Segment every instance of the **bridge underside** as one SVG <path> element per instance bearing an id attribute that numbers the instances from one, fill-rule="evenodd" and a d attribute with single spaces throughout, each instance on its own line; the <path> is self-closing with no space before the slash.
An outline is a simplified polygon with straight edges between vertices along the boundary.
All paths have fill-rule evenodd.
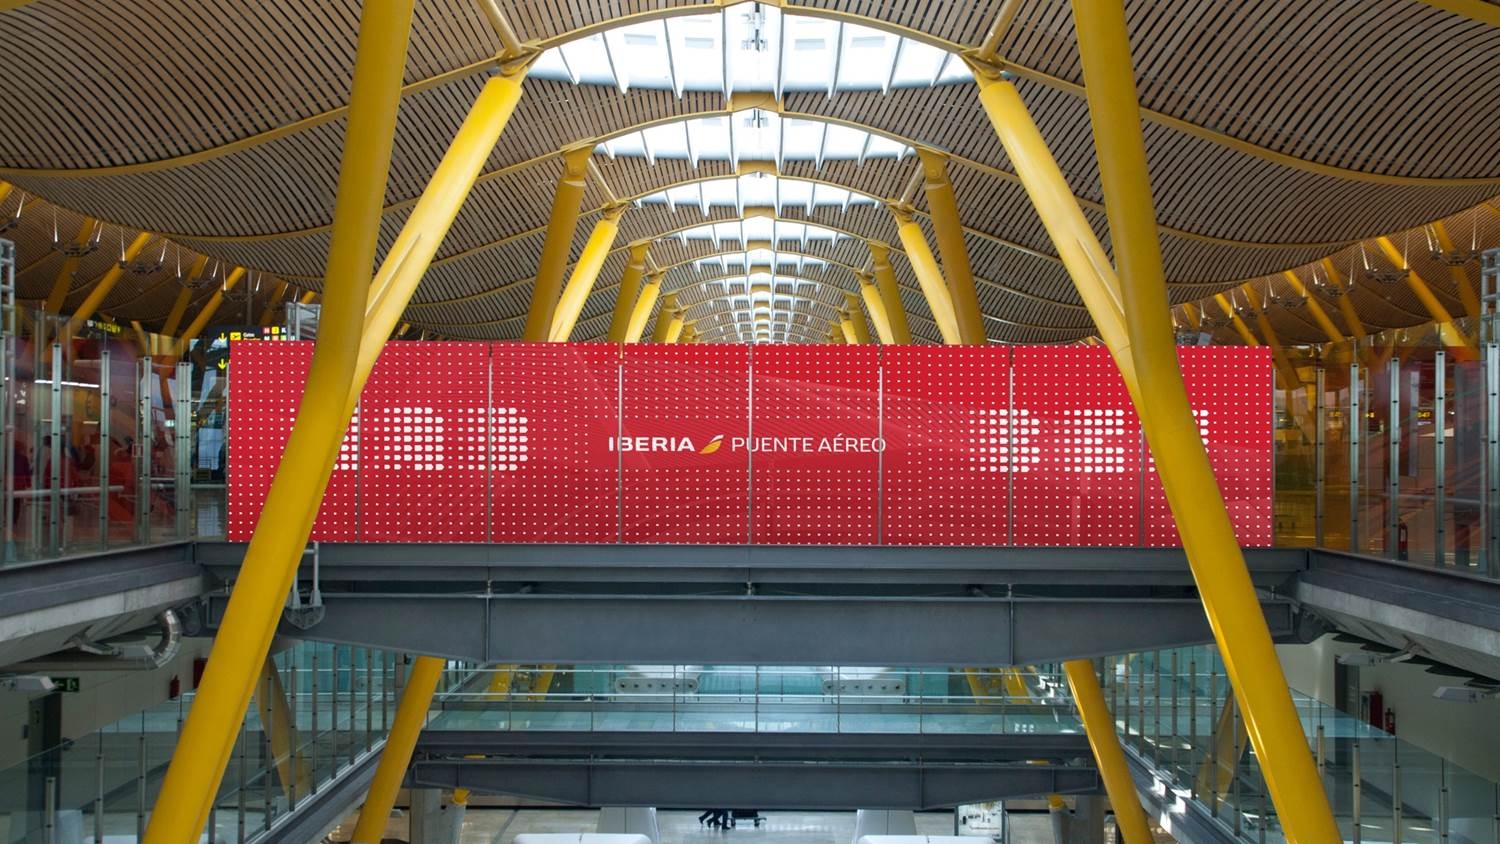
<path id="1" fill-rule="evenodd" d="M 697 663 L 779 665 L 1021 665 L 1209 642 L 1212 638 L 1180 549 L 1055 549 L 894 547 L 367 545 L 322 545 L 318 565 L 324 614 L 309 628 L 283 622 L 283 634 L 492 663 Z M 1265 592 L 1262 605 L 1274 635 L 1295 636 L 1297 620 L 1291 601 L 1270 594 L 1305 567 L 1304 551 L 1252 551 L 1252 571 Z M 232 578 L 242 555 L 242 545 L 199 544 L 199 559 L 213 573 Z M 215 628 L 227 598 L 209 596 L 205 627 Z M 314 575 L 310 561 L 301 572 L 306 585 Z"/>
<path id="2" fill-rule="evenodd" d="M 1103 790 L 1084 735 L 998 735 L 690 733 L 545 733 L 427 730 L 421 736 L 405 782 L 410 787 L 455 788 L 584 806 L 646 806 L 669 807 L 740 806 L 781 810 L 923 809 L 1058 793 L 1099 793 Z"/>

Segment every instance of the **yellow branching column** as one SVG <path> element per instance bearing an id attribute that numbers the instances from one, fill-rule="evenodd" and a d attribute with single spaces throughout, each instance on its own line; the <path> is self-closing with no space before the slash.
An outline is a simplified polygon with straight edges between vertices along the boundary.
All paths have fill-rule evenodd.
<path id="1" fill-rule="evenodd" d="M 75 253 L 67 255 L 55 279 L 54 284 L 42 308 L 47 314 L 56 314 L 60 312 L 71 289 L 71 283 L 83 256 Z M 82 247 L 94 233 L 96 223 L 94 219 L 85 217 L 71 243 L 75 247 Z"/>
<path id="2" fill-rule="evenodd" d="M 859 344 L 869 344 L 872 338 L 869 333 L 860 297 L 854 293 L 845 292 L 846 303 L 845 314 L 846 330 L 852 332 L 851 342 Z"/>
<path id="3" fill-rule="evenodd" d="M 961 342 L 966 345 L 982 345 L 988 342 L 955 194 L 947 169 L 946 155 L 920 146 L 918 150 L 925 178 L 923 185 L 942 261 L 942 267 Z"/>
<path id="4" fill-rule="evenodd" d="M 1113 808 L 1117 825 L 1127 844 L 1150 844 L 1154 841 L 1146 815 L 1137 796 L 1125 756 L 1117 735 L 1114 717 L 1107 707 L 1093 660 L 1068 660 L 1063 666 L 1071 690 Z"/>
<path id="5" fill-rule="evenodd" d="M 160 333 L 167 337 L 173 337 L 184 317 L 192 299 L 193 288 L 185 284 L 178 294 Z M 207 263 L 207 256 L 200 256 L 193 263 L 188 270 L 187 279 L 191 280 L 199 277 Z"/>
<path id="6" fill-rule="evenodd" d="M 642 280 L 645 274 L 647 253 L 650 245 L 650 241 L 642 241 L 631 245 L 627 265 L 617 292 L 616 302 L 607 339 L 613 343 L 626 342 L 635 306 L 641 294 Z"/>
<path id="7" fill-rule="evenodd" d="M 1272 642 L 1271 636 L 1192 412 L 1177 359 L 1131 56 L 1123 0 L 1073 0 L 1075 22 L 1111 234 L 1121 285 L 1122 309 L 1137 381 L 1137 408 L 1202 599 L 1269 789 L 1289 839 L 1304 844 L 1331 844 L 1342 840 Z"/>
<path id="8" fill-rule="evenodd" d="M 649 277 L 632 309 L 628 328 L 622 342 L 631 343 L 639 342 L 651 313 L 659 298 L 663 277 L 661 273 L 655 273 Z"/>
<path id="9" fill-rule="evenodd" d="M 910 208 L 892 204 L 891 211 L 895 219 L 903 247 L 932 313 L 945 344 L 954 345 L 959 344 L 962 338 L 947 285 L 919 224 L 914 219 Z"/>
<path id="10" fill-rule="evenodd" d="M 892 336 L 891 342 L 897 344 L 910 344 L 912 340 L 904 304 L 901 299 L 899 285 L 895 277 L 894 269 L 889 259 L 890 246 L 878 241 L 872 241 L 868 244 L 872 259 L 872 266 L 877 290 L 884 305 Z"/>
<path id="11" fill-rule="evenodd" d="M 549 338 L 576 227 L 587 178 L 587 167 L 593 147 L 581 147 L 563 152 L 564 170 L 556 189 L 546 236 L 543 245 L 534 282 L 531 303 L 522 339 L 530 341 L 544 341 Z"/>
<path id="12" fill-rule="evenodd" d="M 686 324 L 686 320 L 685 313 L 679 309 L 673 311 L 669 322 L 663 342 L 668 343 L 677 343 L 682 337 Z"/>
<path id="13" fill-rule="evenodd" d="M 1409 287 L 1427 310 L 1434 321 L 1441 340 L 1454 354 L 1457 361 L 1473 361 L 1479 356 L 1473 344 L 1454 323 L 1451 315 L 1445 306 L 1439 301 L 1429 285 L 1414 269 L 1406 267 L 1406 280 Z M 1376 243 L 1393 265 L 1407 267 L 1405 257 L 1387 237 L 1378 237 Z"/>
<path id="14" fill-rule="evenodd" d="M 110 268 L 95 284 L 93 289 L 70 318 L 68 324 L 68 334 L 72 334 L 97 311 L 124 272 L 123 264 L 135 259 L 153 237 L 148 233 L 140 233 L 123 252 L 120 263 Z"/>
<path id="15" fill-rule="evenodd" d="M 187 844 L 200 838 L 263 665 L 348 422 L 346 411 L 364 327 L 364 312 L 385 193 L 414 0 L 372 0 L 363 7 L 331 238 L 320 332 L 298 414 L 216 636 L 213 651 L 166 774 L 144 837 L 147 844 Z"/>
<path id="16" fill-rule="evenodd" d="M 671 342 L 667 339 L 671 330 L 673 315 L 676 310 L 676 293 L 668 293 L 660 296 L 660 306 L 657 312 L 657 317 L 651 341 L 658 343 Z"/>
<path id="17" fill-rule="evenodd" d="M 885 303 L 881 296 L 872 276 L 866 273 L 862 273 L 857 276 L 863 302 L 882 344 L 889 345 L 895 342 Z"/>
<path id="18" fill-rule="evenodd" d="M 620 218 L 629 206 L 622 204 L 607 209 L 596 224 L 564 289 L 556 308 L 548 339 L 557 342 L 568 341 L 580 313 L 594 285 L 613 244 L 618 231 Z"/>
<path id="19" fill-rule="evenodd" d="M 245 274 L 244 267 L 237 267 L 227 274 L 221 285 L 211 296 L 179 338 L 177 349 L 177 355 L 186 354 L 189 343 L 201 333 L 220 307 L 226 292 L 233 289 Z"/>

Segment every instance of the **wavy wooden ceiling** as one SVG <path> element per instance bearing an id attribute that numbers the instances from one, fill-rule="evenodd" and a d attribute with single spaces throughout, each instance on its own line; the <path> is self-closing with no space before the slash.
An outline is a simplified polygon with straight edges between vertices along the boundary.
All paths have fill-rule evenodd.
<path id="1" fill-rule="evenodd" d="M 1500 192 L 1500 123 L 1486 119 L 1500 100 L 1500 28 L 1411 0 L 1264 0 L 1235 4 L 1194 0 L 1131 0 L 1128 5 L 1164 252 L 1174 301 L 1194 301 L 1254 280 L 1244 298 L 1276 292 L 1280 272 L 1291 268 L 1311 283 L 1317 260 L 1385 262 L 1378 249 L 1348 250 L 1354 242 L 1388 233 L 1401 245 L 1417 237 L 1407 259 L 1456 315 L 1464 312 L 1455 274 L 1428 254 L 1421 225 L 1447 217 L 1455 239 L 1500 245 L 1500 213 L 1483 203 Z M 274 304 L 281 281 L 318 290 L 335 190 L 359 11 L 354 1 L 298 2 L 37 0 L 0 14 L 0 42 L 12 83 L 0 88 L 0 178 L 20 189 L 0 203 L 0 217 L 13 213 L 21 192 L 37 197 L 7 235 L 19 243 L 22 297 L 45 298 L 64 260 L 54 247 L 54 214 L 65 241 L 80 227 L 80 215 L 107 220 L 100 249 L 80 262 L 68 306 L 75 305 L 135 228 L 161 233 L 172 242 L 160 273 L 128 279 L 106 302 L 103 312 L 158 328 L 177 296 L 176 254 L 253 268 L 265 280 L 247 312 Z M 625 133 L 649 123 L 725 113 L 731 104 L 719 93 L 629 90 L 535 78 L 408 312 L 409 321 L 447 336 L 514 338 L 521 330 L 563 146 Z M 897 140 L 946 150 L 992 339 L 1019 342 L 1067 342 L 1093 331 L 968 82 L 888 92 L 787 93 L 777 108 L 786 115 L 864 127 Z M 419 0 L 380 243 L 389 245 L 482 81 L 500 44 L 473 0 Z M 1070 15 L 1066 0 L 1024 0 L 1000 50 L 1098 233 L 1109 243 Z M 806 0 L 782 4 L 785 11 L 886 27 L 953 51 L 982 41 L 1003 2 L 935 3 L 924 0 Z M 717 6 L 676 2 L 499 0 L 522 38 L 550 45 L 626 15 L 713 12 Z M 630 211 L 574 337 L 594 340 L 606 331 L 627 243 L 706 222 L 700 213 L 647 205 Z M 733 175 L 730 163 L 597 157 L 614 194 L 636 198 L 685 181 Z M 917 166 L 908 159 L 786 163 L 782 171 L 882 197 L 897 196 Z M 1405 285 L 1365 284 L 1349 294 L 1367 328 L 1411 325 L 1431 319 Z M 897 240 L 883 208 L 785 210 L 782 214 L 863 237 Z M 1327 338 L 1302 308 L 1266 309 L 1283 341 L 1316 342 Z M 908 265 L 897 251 L 896 267 L 917 336 L 938 339 Z M 668 237 L 652 247 L 653 260 L 666 267 L 717 252 L 710 243 Z M 847 267 L 861 267 L 869 256 L 857 239 L 805 250 Z M 608 196 L 591 181 L 574 244 L 575 257 Z M 711 277 L 686 266 L 670 271 L 665 289 L 688 288 Z M 853 274 L 831 263 L 819 278 L 834 288 L 853 289 Z M 722 302 L 688 301 L 709 324 L 722 317 Z M 714 208 L 706 219 L 730 220 L 731 209 Z"/>

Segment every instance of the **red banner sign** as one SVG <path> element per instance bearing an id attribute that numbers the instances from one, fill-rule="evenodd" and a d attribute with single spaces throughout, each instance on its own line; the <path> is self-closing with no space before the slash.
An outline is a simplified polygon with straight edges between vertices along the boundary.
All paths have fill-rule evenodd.
<path id="1" fill-rule="evenodd" d="M 323 541 L 1137 546 L 1177 544 L 1176 530 L 1126 391 L 1106 351 L 1092 347 L 941 347 L 537 344 L 390 343 L 365 389 L 312 535 Z M 1263 547 L 1272 542 L 1272 364 L 1264 348 L 1212 347 L 1179 350 L 1191 401 L 1242 544 Z M 230 539 L 249 539 L 291 426 L 311 356 L 311 343 L 250 344 L 237 348 L 230 388 Z"/>

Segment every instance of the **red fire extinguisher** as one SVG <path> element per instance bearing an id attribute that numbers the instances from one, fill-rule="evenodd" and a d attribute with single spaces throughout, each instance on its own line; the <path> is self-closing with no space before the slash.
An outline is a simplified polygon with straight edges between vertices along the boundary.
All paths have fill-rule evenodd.
<path id="1" fill-rule="evenodd" d="M 1384 713 L 1384 731 L 1393 736 L 1396 734 L 1396 723 L 1393 709 L 1387 708 Z"/>
<path id="2" fill-rule="evenodd" d="M 1403 521 L 1399 521 L 1397 531 L 1397 544 L 1398 560 L 1405 561 L 1409 559 L 1408 528 L 1407 524 Z"/>
<path id="3" fill-rule="evenodd" d="M 177 675 L 173 675 L 169 681 L 168 696 L 170 700 L 175 700 L 181 695 L 180 680 Z"/>

